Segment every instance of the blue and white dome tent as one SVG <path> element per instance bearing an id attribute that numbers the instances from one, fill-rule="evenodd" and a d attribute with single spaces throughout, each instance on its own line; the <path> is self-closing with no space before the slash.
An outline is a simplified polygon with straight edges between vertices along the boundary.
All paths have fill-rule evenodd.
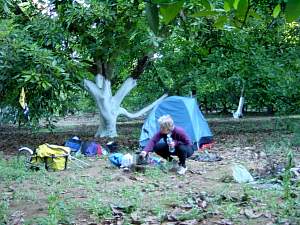
<path id="1" fill-rule="evenodd" d="M 178 126 L 183 128 L 189 136 L 194 144 L 197 144 L 200 149 L 202 145 L 207 144 L 212 142 L 212 132 L 211 132 L 207 122 L 199 108 L 197 102 L 194 98 L 177 96 L 172 96 L 163 100 L 163 101 L 153 108 L 144 123 L 142 129 L 139 142 L 141 147 L 144 148 L 149 140 L 155 133 L 159 131 L 159 124 L 157 120 L 163 115 L 169 115 L 173 118 L 175 126 Z"/>

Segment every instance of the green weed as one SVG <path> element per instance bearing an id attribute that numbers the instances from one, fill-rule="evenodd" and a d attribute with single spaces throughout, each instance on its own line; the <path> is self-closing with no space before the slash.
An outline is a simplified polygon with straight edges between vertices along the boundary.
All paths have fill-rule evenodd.
<path id="1" fill-rule="evenodd" d="M 121 189 L 117 192 L 117 194 L 116 198 L 114 202 L 115 205 L 119 205 L 123 207 L 124 208 L 124 212 L 128 214 L 138 209 L 142 204 L 143 195 L 144 195 L 140 187 L 138 186 L 129 186 Z"/>
<path id="2" fill-rule="evenodd" d="M 192 209 L 179 215 L 178 218 L 179 221 L 192 220 L 194 219 L 199 220 L 203 219 L 203 214 L 200 209 L 196 208 L 192 208 Z"/>
<path id="3" fill-rule="evenodd" d="M 47 216 L 35 218 L 26 222 L 26 224 L 50 225 L 64 224 L 66 225 L 71 224 L 73 223 L 70 220 L 73 216 L 71 212 L 71 207 L 69 204 L 68 207 L 62 199 L 61 201 L 61 199 L 57 193 L 53 193 L 49 195 L 47 199 L 48 203 L 48 214 Z"/>
<path id="4" fill-rule="evenodd" d="M 0 224 L 7 224 L 7 220 L 8 208 L 9 205 L 7 201 L 3 200 L 1 200 L 0 203 Z"/>
<path id="5" fill-rule="evenodd" d="M 293 146 L 300 146 L 300 125 L 295 123 L 294 125 L 293 123 L 293 131 L 294 133 L 292 138 L 291 143 Z"/>
<path id="6" fill-rule="evenodd" d="M 164 218 L 166 214 L 166 210 L 165 206 L 159 204 L 152 206 L 152 208 L 148 211 L 152 211 L 150 212 L 159 218 L 162 219 Z"/>
<path id="7" fill-rule="evenodd" d="M 148 168 L 147 168 L 144 175 L 149 178 L 156 181 L 158 180 L 162 181 L 166 176 L 166 175 L 160 168 L 156 167 L 150 167 Z"/>
<path id="8" fill-rule="evenodd" d="M 101 198 L 99 195 L 95 195 L 94 197 L 88 199 L 86 203 L 85 202 L 85 207 L 89 213 L 90 213 L 99 220 L 106 218 L 111 217 L 112 213 L 112 211 L 111 207 L 107 205 L 102 201 L 101 202 Z"/>
<path id="9" fill-rule="evenodd" d="M 223 205 L 218 209 L 224 214 L 225 218 L 232 219 L 237 217 L 239 213 L 240 210 L 239 207 L 237 207 L 236 203 L 230 202 L 228 203 Z"/>
<path id="10" fill-rule="evenodd" d="M 37 202 L 38 201 L 38 197 L 36 193 L 32 191 L 28 190 L 21 190 L 13 192 L 12 198 L 15 200 L 25 200 Z"/>
<path id="11" fill-rule="evenodd" d="M 166 205 L 180 205 L 183 201 L 184 196 L 181 196 L 179 193 L 175 192 L 167 192 L 167 194 L 166 192 L 160 200 L 159 199 L 159 204 Z"/>
<path id="12" fill-rule="evenodd" d="M 69 207 L 67 207 L 64 201 L 60 199 L 59 195 L 55 193 L 54 193 L 48 196 L 48 213 L 50 218 L 53 218 L 53 220 L 57 220 L 59 224 L 60 223 L 64 224 L 68 224 L 70 223 L 69 218 L 72 217 L 71 211 Z"/>
<path id="13" fill-rule="evenodd" d="M 113 176 L 108 174 L 104 174 L 102 177 L 103 180 L 107 182 L 110 182 L 114 180 Z"/>
<path id="14" fill-rule="evenodd" d="M 28 171 L 26 169 L 24 165 L 25 164 L 20 164 L 17 159 L 17 157 L 15 157 L 8 161 L 3 159 L 4 158 L 0 156 L 0 172 L 1 170 L 0 176 L 0 180 L 1 182 L 10 181 L 15 181 L 20 182 L 31 176 L 31 173 Z"/>

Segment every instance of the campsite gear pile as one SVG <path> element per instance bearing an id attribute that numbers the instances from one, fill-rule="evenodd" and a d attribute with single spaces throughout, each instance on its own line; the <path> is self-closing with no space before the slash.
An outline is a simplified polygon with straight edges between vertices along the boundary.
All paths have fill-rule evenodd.
<path id="1" fill-rule="evenodd" d="M 65 146 L 70 148 L 71 150 L 71 154 L 75 154 L 75 155 L 80 153 L 84 155 L 85 156 L 91 157 L 94 156 L 100 156 L 103 154 L 103 150 L 100 144 L 99 144 L 94 141 L 81 141 L 79 137 L 75 136 L 66 141 L 64 145 Z"/>
<path id="2" fill-rule="evenodd" d="M 147 154 L 146 157 L 141 156 L 139 151 L 137 152 L 136 153 L 135 164 L 138 165 L 159 165 L 163 162 L 162 158 L 153 156 L 151 154 Z"/>
<path id="3" fill-rule="evenodd" d="M 134 163 L 134 159 L 132 155 L 128 153 L 127 154 L 117 153 L 112 153 L 109 157 L 110 162 L 114 165 L 120 168 L 131 168 L 131 167 Z"/>
<path id="4" fill-rule="evenodd" d="M 101 145 L 93 141 L 82 141 L 79 137 L 75 136 L 65 141 L 64 146 L 55 145 L 46 143 L 38 146 L 39 147 L 33 150 L 27 147 L 23 147 L 18 150 L 18 158 L 24 162 L 26 167 L 32 169 L 38 170 L 42 164 L 47 171 L 59 171 L 67 169 L 68 163 L 69 162 L 73 163 L 80 168 L 84 168 L 85 166 L 89 166 L 89 164 L 83 161 L 76 158 L 77 154 L 81 154 L 88 157 L 99 156 L 106 154 L 106 151 L 102 149 Z"/>
<path id="5" fill-rule="evenodd" d="M 149 165 L 154 166 L 161 165 L 162 161 L 163 160 L 159 157 L 152 156 L 148 154 L 146 157 L 142 157 L 140 154 L 140 152 L 136 152 L 135 155 L 135 157 L 128 153 L 126 154 L 124 154 L 116 152 L 109 155 L 108 159 L 112 164 L 113 165 L 119 168 L 128 169 L 132 168 L 135 165 L 141 166 L 142 165 Z"/>
<path id="6" fill-rule="evenodd" d="M 200 152 L 194 153 L 195 154 L 191 156 L 190 159 L 197 161 L 206 162 L 211 162 L 220 161 L 224 158 L 220 157 L 217 153 L 210 153 L 205 150 L 204 152 Z"/>
<path id="7" fill-rule="evenodd" d="M 38 170 L 42 164 L 44 165 L 46 170 L 50 170 L 55 171 L 64 170 L 68 167 L 67 166 L 68 159 L 70 155 L 70 148 L 62 146 L 45 144 L 38 146 L 38 148 L 34 150 L 33 150 L 27 147 L 23 147 L 19 149 L 18 159 L 20 160 L 24 160 L 25 166 L 28 168 Z"/>
<path id="8" fill-rule="evenodd" d="M 212 142 L 212 132 L 211 132 L 207 122 L 199 108 L 198 104 L 194 98 L 185 97 L 177 96 L 172 96 L 163 100 L 162 102 L 155 106 L 144 123 L 142 129 L 139 142 L 141 147 L 144 148 L 152 137 L 159 129 L 159 124 L 157 120 L 163 115 L 170 115 L 173 119 L 176 126 L 180 126 L 185 130 L 192 141 L 194 143 L 198 146 L 198 149 L 202 147 L 202 145 L 207 144 Z"/>
<path id="9" fill-rule="evenodd" d="M 106 146 L 109 152 L 112 153 L 117 152 L 118 148 L 118 146 L 116 142 L 112 141 L 111 141 L 107 143 Z"/>
<path id="10" fill-rule="evenodd" d="M 65 141 L 64 146 L 54 145 L 46 143 L 41 145 L 36 149 L 33 150 L 27 147 L 23 147 L 19 149 L 19 160 L 22 160 L 26 167 L 32 169 L 39 170 L 41 165 L 44 165 L 47 171 L 59 171 L 67 169 L 68 162 L 73 162 L 77 167 L 83 168 L 90 165 L 74 156 L 83 155 L 83 156 L 90 157 L 106 155 L 110 152 L 109 160 L 115 165 L 121 168 L 130 168 L 134 162 L 134 159 L 132 155 L 128 154 L 117 153 L 118 149 L 117 143 L 112 141 L 106 144 L 106 148 L 102 148 L 101 145 L 94 141 L 82 141 L 79 137 L 75 136 Z"/>
<path id="11" fill-rule="evenodd" d="M 79 137 L 75 136 L 69 139 L 65 142 L 64 146 L 69 147 L 71 149 L 71 153 L 78 153 L 76 152 L 80 151 L 82 142 Z"/>
<path id="12" fill-rule="evenodd" d="M 27 147 L 23 147 L 19 149 L 18 158 L 20 160 L 24 160 L 25 166 L 27 168 L 36 170 L 40 169 L 40 165 L 44 165 L 47 171 L 59 171 L 67 169 L 68 162 L 74 162 L 78 167 L 82 168 L 85 166 L 89 166 L 89 164 L 83 161 L 76 158 L 70 154 L 71 150 L 69 147 L 47 144 L 48 143 L 40 145 L 37 149 L 33 150 Z"/>
<path id="13" fill-rule="evenodd" d="M 45 163 L 45 168 L 48 170 L 58 171 L 61 170 L 65 170 L 67 167 L 68 158 L 70 154 L 70 148 L 56 145 L 44 144 L 39 146 L 36 150 L 36 154 L 32 157 L 31 163 L 34 165 L 40 164 L 41 163 Z"/>

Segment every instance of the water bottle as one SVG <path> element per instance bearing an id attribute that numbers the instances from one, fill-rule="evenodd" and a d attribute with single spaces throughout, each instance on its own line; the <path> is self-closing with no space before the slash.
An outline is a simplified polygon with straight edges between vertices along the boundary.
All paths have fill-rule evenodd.
<path id="1" fill-rule="evenodd" d="M 175 151 L 175 147 L 174 147 L 170 144 L 174 141 L 173 140 L 171 136 L 171 134 L 167 134 L 167 143 L 169 146 L 169 151 L 170 153 L 174 153 Z"/>
<path id="2" fill-rule="evenodd" d="M 161 163 L 161 158 L 150 156 L 148 159 L 148 163 L 151 165 L 160 165 Z"/>

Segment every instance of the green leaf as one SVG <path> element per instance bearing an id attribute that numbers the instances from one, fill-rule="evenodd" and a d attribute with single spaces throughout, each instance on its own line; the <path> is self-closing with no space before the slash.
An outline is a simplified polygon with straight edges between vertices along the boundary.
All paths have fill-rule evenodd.
<path id="1" fill-rule="evenodd" d="M 225 0 L 229 5 L 231 9 L 234 8 L 234 1 L 236 0 Z"/>
<path id="2" fill-rule="evenodd" d="M 176 0 L 150 0 L 152 1 L 148 1 L 151 2 L 153 4 L 167 4 L 176 2 Z"/>
<path id="3" fill-rule="evenodd" d="M 215 11 L 200 11 L 196 13 L 191 16 L 197 17 L 206 16 L 211 16 L 216 15 L 219 13 Z"/>
<path id="4" fill-rule="evenodd" d="M 26 75 L 24 76 L 23 74 L 23 78 L 25 78 L 24 81 L 25 82 L 29 81 L 31 79 L 31 75 Z"/>
<path id="5" fill-rule="evenodd" d="M 257 13 L 257 12 L 252 9 L 250 9 L 248 14 L 250 15 L 248 16 L 252 16 L 252 17 L 257 19 L 260 20 L 262 19 L 261 15 Z"/>
<path id="6" fill-rule="evenodd" d="M 227 16 L 220 16 L 216 21 L 214 24 L 215 27 L 221 29 L 225 26 L 224 25 L 227 21 Z"/>
<path id="7" fill-rule="evenodd" d="M 201 0 L 201 4 L 208 10 L 212 10 L 212 8 L 210 2 L 207 0 Z"/>
<path id="8" fill-rule="evenodd" d="M 281 7 L 279 3 L 274 9 L 272 15 L 274 18 L 277 18 L 281 10 Z"/>
<path id="9" fill-rule="evenodd" d="M 5 1 L 3 4 L 3 8 L 4 12 L 8 14 L 11 13 L 11 12 L 7 4 L 8 2 Z"/>
<path id="10" fill-rule="evenodd" d="M 159 23 L 159 19 L 158 8 L 156 4 L 146 3 L 146 14 L 148 21 L 150 27 L 152 31 L 156 34 L 158 33 Z"/>
<path id="11" fill-rule="evenodd" d="M 236 13 L 238 17 L 243 18 L 244 18 L 248 9 L 248 0 L 239 0 L 238 6 L 237 9 L 237 13 Z"/>
<path id="12" fill-rule="evenodd" d="M 298 0 L 289 0 L 287 3 L 285 12 L 286 16 L 286 20 L 289 22 L 291 22 L 295 20 L 300 17 L 300 1 Z"/>
<path id="13" fill-rule="evenodd" d="M 234 0 L 233 6 L 236 11 L 238 9 L 238 5 L 240 0 Z"/>
<path id="14" fill-rule="evenodd" d="M 231 7 L 229 2 L 225 0 L 224 3 L 224 8 L 225 12 L 229 12 L 231 9 Z"/>
<path id="15" fill-rule="evenodd" d="M 181 9 L 183 5 L 184 1 L 183 0 L 172 4 L 165 4 L 160 6 L 160 12 L 163 18 L 162 17 L 162 21 L 166 24 L 167 24 L 171 21 L 177 16 Z"/>

